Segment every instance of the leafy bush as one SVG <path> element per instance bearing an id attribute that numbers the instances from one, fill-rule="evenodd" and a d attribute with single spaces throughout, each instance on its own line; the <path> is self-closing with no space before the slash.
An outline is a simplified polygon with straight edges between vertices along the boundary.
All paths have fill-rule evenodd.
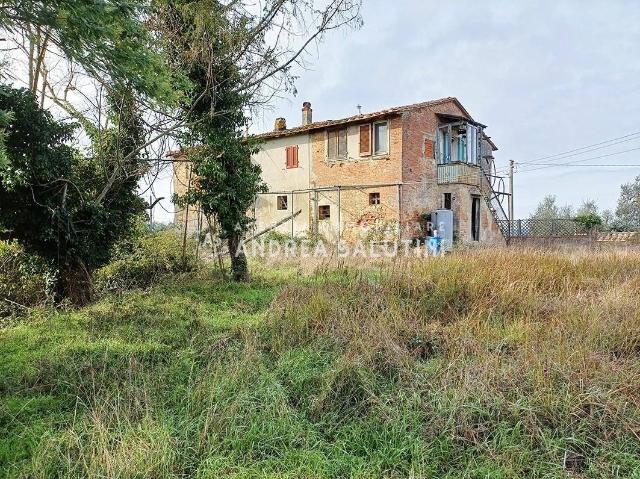
<path id="1" fill-rule="evenodd" d="M 137 193 L 138 175 L 144 161 L 135 155 L 135 145 L 143 143 L 140 120 L 131 94 L 118 94 L 113 98 L 109 95 L 110 108 L 109 123 L 113 126 L 101 133 L 101 140 L 92 144 L 92 156 L 84 156 L 71 144 L 76 136 L 74 124 L 57 120 L 47 111 L 42 109 L 31 91 L 0 85 L 0 110 L 11 112 L 9 125 L 4 114 L 3 163 L 0 167 L 0 228 L 10 232 L 10 238 L 19 240 L 27 252 L 38 255 L 55 265 L 57 270 L 56 299 L 66 298 L 78 305 L 91 301 L 91 272 L 107 263 L 112 246 L 129 235 L 137 219 L 145 210 L 145 202 Z M 109 177 L 105 172 L 112 171 L 128 173 Z"/>
<path id="2" fill-rule="evenodd" d="M 168 229 L 139 237 L 134 244 L 127 244 L 126 247 L 116 248 L 115 258 L 112 262 L 101 268 L 95 273 L 95 285 L 98 292 L 121 291 L 137 287 L 144 288 L 156 283 L 161 277 L 168 274 L 186 272 L 194 270 L 196 266 L 195 249 L 194 240 L 189 239 L 187 244 L 184 259 L 182 253 L 182 239 L 176 230 Z"/>
<path id="3" fill-rule="evenodd" d="M 601 225 L 602 225 L 602 221 L 601 217 L 597 214 L 592 212 L 583 213 L 578 215 L 574 218 L 574 221 L 589 230 Z"/>
<path id="4" fill-rule="evenodd" d="M 45 261 L 36 256 L 27 254 L 17 242 L 0 242 L 0 318 L 22 311 L 27 307 L 41 305 L 52 302 L 53 298 L 53 287 L 55 280 L 55 273 Z"/>
<path id="5" fill-rule="evenodd" d="M 271 242 L 282 245 L 291 245 L 298 246 L 305 242 L 308 246 L 312 247 L 321 242 L 324 243 L 328 243 L 327 239 L 322 235 L 309 232 L 297 235 L 292 238 L 290 234 L 273 230 L 255 239 L 255 241 L 267 244 Z"/>

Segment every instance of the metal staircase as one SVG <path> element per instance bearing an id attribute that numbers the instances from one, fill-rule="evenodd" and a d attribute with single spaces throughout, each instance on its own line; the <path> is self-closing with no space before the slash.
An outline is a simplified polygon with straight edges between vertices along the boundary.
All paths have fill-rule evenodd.
<path id="1" fill-rule="evenodd" d="M 499 177 L 488 176 L 484 169 L 480 167 L 480 189 L 486 202 L 488 207 L 492 214 L 496 223 L 499 227 L 502 234 L 505 239 L 509 238 L 510 234 L 508 225 L 509 225 L 508 217 L 504 210 L 502 203 L 501 198 L 507 196 L 507 193 L 501 192 L 494 189 L 495 179 Z"/>

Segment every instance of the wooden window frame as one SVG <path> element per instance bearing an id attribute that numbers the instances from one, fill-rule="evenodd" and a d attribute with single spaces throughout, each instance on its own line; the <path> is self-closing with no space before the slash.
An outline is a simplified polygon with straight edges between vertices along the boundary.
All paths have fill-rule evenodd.
<path id="1" fill-rule="evenodd" d="M 285 160 L 287 169 L 295 168 L 299 168 L 299 145 L 290 145 L 285 148 Z"/>
<path id="2" fill-rule="evenodd" d="M 381 203 L 380 193 L 378 192 L 370 192 L 369 195 L 369 205 L 380 205 Z"/>
<path id="3" fill-rule="evenodd" d="M 285 211 L 288 210 L 288 196 L 286 195 L 278 195 L 277 198 L 277 210 L 281 211 Z"/>
<path id="4" fill-rule="evenodd" d="M 345 127 L 340 127 L 328 129 L 326 132 L 326 158 L 329 160 L 344 160 L 348 158 L 348 129 L 345 125 Z M 340 133 L 344 131 L 344 144 L 345 150 L 342 156 L 340 153 Z M 330 156 L 330 148 L 329 148 L 331 140 L 335 140 L 335 157 Z M 331 133 L 335 133 L 335 138 L 331 138 Z"/>
<path id="5" fill-rule="evenodd" d="M 432 159 L 436 157 L 436 151 L 435 142 L 433 139 L 429 138 L 424 138 L 423 145 L 423 152 L 425 159 Z"/>
<path id="6" fill-rule="evenodd" d="M 366 123 L 368 124 L 363 124 L 359 125 L 359 156 L 363 157 L 372 156 L 372 128 L 373 128 L 371 123 Z M 363 130 L 368 136 L 368 142 L 366 149 L 363 149 Z"/>
<path id="7" fill-rule="evenodd" d="M 390 129 L 388 120 L 377 121 L 372 123 L 372 143 L 371 148 L 373 156 L 388 156 L 390 153 Z M 386 124 L 386 131 L 387 141 L 386 143 L 387 147 L 386 152 L 377 152 L 375 149 L 377 135 L 376 132 L 376 125 Z"/>

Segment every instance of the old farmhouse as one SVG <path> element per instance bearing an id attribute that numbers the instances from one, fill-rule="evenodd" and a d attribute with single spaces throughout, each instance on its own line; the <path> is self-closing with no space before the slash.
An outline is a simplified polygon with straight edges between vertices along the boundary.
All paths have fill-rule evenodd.
<path id="1" fill-rule="evenodd" d="M 485 132 L 485 125 L 475 121 L 456 98 L 451 97 L 333 120 L 313 122 L 311 103 L 303 103 L 301 124 L 290 128 L 282 117 L 277 119 L 273 130 L 256 136 L 263 144 L 253 160 L 261 166 L 263 179 L 269 187 L 269 193 L 259 195 L 251 213 L 255 218 L 254 232 L 275 226 L 276 231 L 296 236 L 318 234 L 331 241 L 339 239 L 348 242 L 359 239 L 380 240 L 408 239 L 426 235 L 426 222 L 434 219 L 436 210 L 450 210 L 454 214 L 451 228 L 454 239 L 463 243 L 495 243 L 504 241 L 498 222 L 507 219 L 495 190 L 494 155 L 497 147 Z M 188 166 L 178 163 L 174 175 L 174 189 L 179 192 L 188 184 Z M 186 210 L 176 212 L 176 223 L 184 223 Z"/>

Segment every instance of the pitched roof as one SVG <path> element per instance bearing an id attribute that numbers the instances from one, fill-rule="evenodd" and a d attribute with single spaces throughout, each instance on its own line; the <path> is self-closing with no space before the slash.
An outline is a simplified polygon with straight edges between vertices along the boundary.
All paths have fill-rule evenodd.
<path id="1" fill-rule="evenodd" d="M 457 99 L 453 97 L 448 97 L 435 100 L 390 108 L 370 113 L 361 114 L 348 117 L 342 119 L 321 121 L 282 130 L 278 131 L 272 131 L 254 135 L 254 137 L 263 139 L 283 137 L 314 130 L 326 128 L 327 127 L 359 122 L 401 113 L 419 108 L 438 105 L 453 102 L 471 119 L 471 117 Z"/>
<path id="2" fill-rule="evenodd" d="M 266 132 L 258 134 L 252 135 L 253 138 L 260 139 L 269 139 L 280 138 L 321 129 L 329 127 L 361 122 L 401 114 L 405 112 L 427 107 L 440 105 L 448 103 L 454 103 L 463 113 L 468 120 L 474 121 L 469 113 L 456 97 L 446 97 L 440 99 L 417 103 L 380 110 L 375 112 L 356 115 L 341 119 L 320 121 L 283 130 Z M 171 152 L 166 156 L 179 156 L 185 154 L 183 150 Z M 494 150 L 498 149 L 489 136 L 485 134 L 484 137 L 490 144 Z"/>
<path id="3" fill-rule="evenodd" d="M 375 112 L 356 115 L 340 119 L 320 121 L 287 129 L 276 131 L 271 131 L 259 134 L 253 135 L 254 138 L 261 139 L 269 139 L 285 137 L 330 127 L 376 119 L 399 114 L 421 108 L 440 105 L 448 103 L 454 103 L 463 113 L 468 119 L 473 121 L 474 120 L 457 98 L 453 97 L 447 97 L 440 99 L 417 103 L 380 110 Z M 496 151 L 497 149 L 494 143 L 485 134 L 485 137 Z"/>

